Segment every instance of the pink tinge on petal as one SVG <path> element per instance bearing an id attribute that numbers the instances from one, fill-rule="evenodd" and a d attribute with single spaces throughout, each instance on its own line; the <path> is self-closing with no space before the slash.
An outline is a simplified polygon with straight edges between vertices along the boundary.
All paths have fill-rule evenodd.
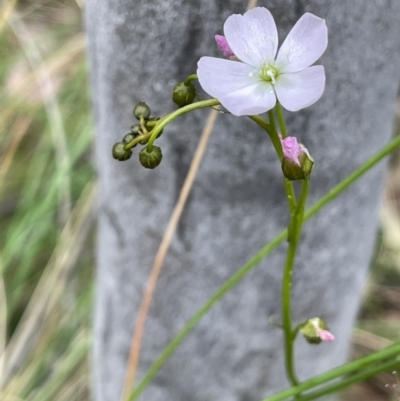
<path id="1" fill-rule="evenodd" d="M 293 162 L 299 166 L 300 166 L 299 156 L 302 150 L 302 146 L 298 143 L 297 139 L 298 138 L 289 136 L 282 140 L 281 141 L 283 152 L 283 157 Z"/>
<path id="2" fill-rule="evenodd" d="M 215 39 L 218 47 L 224 56 L 228 58 L 229 58 L 235 55 L 234 54 L 229 45 L 225 37 L 221 35 L 215 35 Z"/>
<path id="3" fill-rule="evenodd" d="M 335 336 L 333 334 L 326 330 L 319 328 L 318 329 L 318 335 L 321 339 L 322 341 L 326 341 L 331 342 L 335 340 Z"/>

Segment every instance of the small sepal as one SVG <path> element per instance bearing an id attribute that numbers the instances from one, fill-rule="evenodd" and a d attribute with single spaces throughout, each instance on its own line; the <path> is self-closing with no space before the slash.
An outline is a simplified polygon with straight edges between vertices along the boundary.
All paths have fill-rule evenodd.
<path id="1" fill-rule="evenodd" d="M 120 161 L 124 161 L 130 159 L 130 158 L 132 154 L 132 150 L 130 149 L 124 149 L 125 143 L 121 142 L 117 142 L 113 147 L 112 152 L 113 158 Z"/>
<path id="2" fill-rule="evenodd" d="M 163 155 L 161 149 L 158 147 L 153 145 L 152 150 L 148 152 L 148 147 L 143 148 L 140 152 L 139 155 L 139 160 L 143 167 L 150 169 L 154 169 L 155 168 L 161 163 Z"/>
<path id="3" fill-rule="evenodd" d="M 185 84 L 184 82 L 179 82 L 181 83 L 176 84 L 173 90 L 172 99 L 175 104 L 179 107 L 182 107 L 192 103 L 195 99 L 196 95 L 196 90 L 192 83 Z"/>
<path id="4" fill-rule="evenodd" d="M 313 344 L 318 344 L 324 341 L 330 341 L 328 342 L 334 341 L 335 338 L 333 334 L 328 331 L 328 328 L 324 320 L 318 317 L 314 317 L 316 318 L 309 319 L 304 323 L 300 327 L 299 331 L 304 337 L 308 343 Z"/>

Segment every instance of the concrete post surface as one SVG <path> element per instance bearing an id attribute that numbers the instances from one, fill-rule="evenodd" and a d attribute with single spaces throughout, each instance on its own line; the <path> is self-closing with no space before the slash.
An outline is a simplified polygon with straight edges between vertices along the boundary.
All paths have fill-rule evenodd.
<path id="1" fill-rule="evenodd" d="M 94 385 L 96 401 L 116 401 L 120 398 L 133 327 L 144 288 L 158 247 L 180 190 L 208 112 L 197 111 L 171 124 L 157 143 L 162 147 L 164 158 L 160 167 L 152 171 L 143 169 L 138 162 L 137 150 L 130 161 L 120 163 L 111 158 L 111 148 L 133 125 L 132 107 L 139 101 L 146 100 L 156 116 L 164 114 L 175 108 L 170 99 L 173 85 L 195 71 L 198 59 L 203 55 L 220 56 L 213 35 L 221 34 L 224 21 L 230 14 L 245 12 L 246 2 L 237 0 L 193 1 L 175 0 L 87 0 L 86 11 L 96 128 L 95 132 L 96 154 L 100 185 L 94 354 Z M 249 120 L 228 115 L 220 115 L 163 270 L 147 324 L 138 374 L 140 378 L 166 344 L 215 290 L 258 250 L 287 224 L 288 217 L 279 164 L 267 136 Z M 278 25 L 281 42 L 299 17 L 307 11 L 326 19 L 329 31 L 329 46 L 319 63 L 325 66 L 327 77 L 326 91 L 318 103 L 298 113 L 287 113 L 290 134 L 298 137 L 310 150 L 316 162 L 311 185 L 310 205 L 389 140 L 400 69 L 400 2 L 396 0 L 309 0 L 259 0 L 259 6 L 268 6 Z M 282 332 L 268 324 L 268 317 L 280 314 L 281 281 L 286 244 L 282 244 L 207 315 L 165 366 L 145 393 L 143 399 L 155 401 L 256 401 L 287 386 L 283 364 Z M 335 343 L 310 346 L 301 338 L 296 347 L 296 362 L 301 380 L 344 363 L 363 284 L 373 248 L 384 169 L 383 163 L 306 224 L 294 275 L 294 318 L 296 323 L 313 316 L 324 316 L 337 337 Z"/>

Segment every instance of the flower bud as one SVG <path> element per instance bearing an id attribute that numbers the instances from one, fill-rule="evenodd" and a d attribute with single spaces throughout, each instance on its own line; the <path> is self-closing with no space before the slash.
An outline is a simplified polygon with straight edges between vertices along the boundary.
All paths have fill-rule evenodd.
<path id="1" fill-rule="evenodd" d="M 135 107 L 133 111 L 134 116 L 139 120 L 142 118 L 147 121 L 150 117 L 151 113 L 151 111 L 148 105 L 144 102 L 139 102 Z"/>
<path id="2" fill-rule="evenodd" d="M 303 145 L 298 143 L 297 138 L 293 137 L 286 137 L 285 139 L 281 139 L 283 153 L 282 166 L 282 170 L 286 178 L 291 181 L 296 180 L 303 180 L 309 177 L 312 171 L 313 166 L 314 162 L 307 149 Z"/>
<path id="3" fill-rule="evenodd" d="M 229 45 L 225 37 L 221 35 L 215 35 L 215 40 L 217 44 L 218 47 L 225 57 L 229 58 L 234 56 L 234 54 Z"/>
<path id="4" fill-rule="evenodd" d="M 162 157 L 162 153 L 160 148 L 156 146 L 153 145 L 152 151 L 149 152 L 147 147 L 142 149 L 139 154 L 139 160 L 143 167 L 150 169 L 154 169 L 155 168 L 161 163 Z"/>
<path id="5" fill-rule="evenodd" d="M 134 124 L 136 125 L 131 126 L 130 131 L 130 133 L 136 136 L 140 135 L 140 132 L 141 128 L 139 124 Z"/>
<path id="6" fill-rule="evenodd" d="M 183 82 L 176 84 L 173 90 L 172 100 L 178 107 L 182 107 L 187 105 L 193 103 L 194 100 L 196 95 L 196 90 L 192 83 L 186 84 Z"/>
<path id="7" fill-rule="evenodd" d="M 126 134 L 123 138 L 122 143 L 127 144 L 131 142 L 132 140 L 136 138 L 136 135 L 132 134 L 133 133 L 130 133 Z M 137 143 L 132 147 L 133 148 L 137 146 Z"/>
<path id="8" fill-rule="evenodd" d="M 299 331 L 302 333 L 308 343 L 313 344 L 318 344 L 324 341 L 330 341 L 328 342 L 334 341 L 335 338 L 333 334 L 329 332 L 326 324 L 324 320 L 318 317 L 307 320 L 302 326 Z"/>
<path id="9" fill-rule="evenodd" d="M 124 148 L 125 144 L 122 142 L 117 142 L 113 147 L 112 152 L 113 158 L 117 160 L 122 161 L 128 160 L 131 156 L 132 154 L 132 150 L 130 149 L 126 149 Z"/>

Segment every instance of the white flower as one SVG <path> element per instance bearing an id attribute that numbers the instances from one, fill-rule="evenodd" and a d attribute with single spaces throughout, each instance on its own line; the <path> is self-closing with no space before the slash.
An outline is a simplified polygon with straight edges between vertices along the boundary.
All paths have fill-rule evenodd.
<path id="1" fill-rule="evenodd" d="M 227 43 L 234 54 L 241 61 L 235 61 L 210 57 L 203 57 L 199 60 L 197 73 L 200 85 L 210 95 L 218 99 L 224 107 L 234 115 L 253 115 L 263 113 L 274 108 L 277 99 L 288 111 L 296 111 L 314 104 L 321 96 L 325 87 L 325 72 L 323 66 L 311 66 L 323 53 L 327 46 L 327 28 L 324 20 L 309 13 L 304 14 L 291 30 L 278 52 L 278 38 L 277 29 L 272 15 L 266 8 L 258 7 L 250 10 L 243 15 L 231 15 L 224 24 L 224 32 Z"/>

